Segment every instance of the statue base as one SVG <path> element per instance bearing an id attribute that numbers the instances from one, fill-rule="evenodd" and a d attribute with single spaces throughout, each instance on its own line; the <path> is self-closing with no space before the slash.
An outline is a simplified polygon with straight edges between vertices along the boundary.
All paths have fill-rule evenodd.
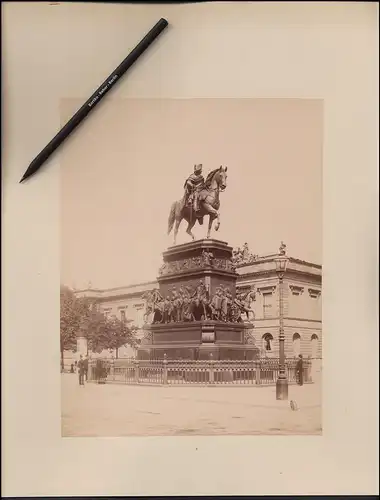
<path id="1" fill-rule="evenodd" d="M 236 295 L 236 281 L 238 276 L 232 261 L 232 249 L 226 242 L 212 239 L 205 239 L 171 247 L 163 253 L 163 262 L 158 279 L 161 308 L 151 318 L 153 323 L 144 327 L 148 334 L 138 349 L 138 359 L 162 359 L 166 353 L 167 359 L 176 359 L 199 360 L 212 358 L 216 360 L 251 360 L 259 357 L 259 349 L 254 345 L 247 343 L 246 333 L 253 328 L 252 324 L 244 324 L 240 318 L 228 313 L 228 307 L 220 294 L 222 289 L 229 295 L 230 307 Z M 194 302 L 191 314 L 181 306 L 177 306 L 186 290 Z M 204 307 L 199 305 L 199 297 L 207 298 Z M 213 296 L 216 301 L 212 304 Z"/>
<path id="2" fill-rule="evenodd" d="M 146 326 L 146 329 L 149 333 L 150 340 L 139 347 L 137 355 L 139 359 L 144 360 L 163 359 L 165 354 L 168 359 L 177 360 L 181 359 L 192 360 L 203 360 L 211 358 L 215 360 L 251 360 L 259 358 L 259 349 L 254 345 L 244 343 L 246 326 L 242 323 L 228 323 L 213 321 L 200 321 L 188 323 L 172 323 Z M 247 327 L 252 329 L 252 324 Z"/>
<path id="3" fill-rule="evenodd" d="M 158 278 L 159 287 L 161 294 L 165 297 L 170 294 L 174 286 L 177 290 L 182 286 L 189 286 L 195 289 L 201 279 L 204 283 L 210 296 L 214 294 L 217 288 L 222 285 L 229 288 L 234 298 L 235 294 L 237 275 L 232 260 L 232 248 L 225 242 L 213 239 L 204 239 L 170 247 L 163 254 L 163 258 L 164 262 L 160 270 L 160 274 Z"/>

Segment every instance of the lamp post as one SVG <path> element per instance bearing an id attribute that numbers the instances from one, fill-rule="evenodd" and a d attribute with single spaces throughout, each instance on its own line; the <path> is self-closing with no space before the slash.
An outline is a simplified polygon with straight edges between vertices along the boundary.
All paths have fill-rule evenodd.
<path id="1" fill-rule="evenodd" d="M 288 400 L 288 383 L 285 364 L 285 346 L 284 323 L 283 300 L 283 286 L 284 288 L 283 280 L 289 260 L 282 248 L 280 246 L 280 255 L 275 260 L 276 266 L 276 270 L 279 280 L 279 375 L 276 384 L 276 400 Z"/>

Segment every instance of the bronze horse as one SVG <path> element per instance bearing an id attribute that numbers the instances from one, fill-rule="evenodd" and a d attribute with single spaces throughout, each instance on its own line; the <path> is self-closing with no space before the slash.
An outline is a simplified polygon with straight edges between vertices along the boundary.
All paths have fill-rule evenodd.
<path id="1" fill-rule="evenodd" d="M 190 206 L 186 204 L 186 192 L 182 199 L 177 201 L 172 204 L 168 221 L 168 235 L 172 231 L 174 224 L 174 245 L 175 245 L 179 227 L 182 220 L 186 220 L 188 224 L 186 231 L 194 241 L 195 237 L 191 230 L 197 221 L 202 225 L 204 216 L 209 214 L 209 220 L 207 238 L 210 238 L 213 221 L 217 218 L 217 223 L 215 227 L 216 232 L 219 228 L 220 224 L 219 206 L 220 208 L 219 193 L 226 189 L 227 167 L 220 166 L 220 167 L 210 172 L 207 177 L 205 182 L 198 195 L 199 212 L 195 213 L 192 203 Z"/>

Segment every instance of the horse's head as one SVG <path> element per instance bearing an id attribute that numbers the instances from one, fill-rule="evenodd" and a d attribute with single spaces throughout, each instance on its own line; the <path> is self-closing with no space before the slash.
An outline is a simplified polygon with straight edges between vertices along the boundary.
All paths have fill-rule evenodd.
<path id="1" fill-rule="evenodd" d="M 216 176 L 219 187 L 221 191 L 224 191 L 226 189 L 227 185 L 227 167 L 220 166 Z"/>

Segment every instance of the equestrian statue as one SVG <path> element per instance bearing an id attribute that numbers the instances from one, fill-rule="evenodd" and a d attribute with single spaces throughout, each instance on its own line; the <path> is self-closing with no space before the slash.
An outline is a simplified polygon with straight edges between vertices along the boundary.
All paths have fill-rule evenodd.
<path id="1" fill-rule="evenodd" d="M 195 237 L 191 230 L 197 221 L 202 226 L 205 214 L 209 216 L 209 220 L 207 238 L 210 238 L 211 231 L 214 220 L 217 220 L 215 227 L 216 232 L 219 228 L 220 224 L 220 219 L 219 210 L 220 206 L 219 193 L 226 189 L 227 171 L 227 167 L 220 166 L 220 167 L 211 171 L 205 180 L 202 174 L 202 164 L 198 164 L 194 166 L 194 171 L 186 180 L 184 186 L 185 191 L 182 199 L 177 201 L 172 204 L 169 216 L 168 225 L 168 234 L 170 234 L 174 226 L 174 245 L 175 245 L 179 227 L 183 219 L 187 221 L 188 225 L 186 232 L 191 236 L 194 241 Z"/>

